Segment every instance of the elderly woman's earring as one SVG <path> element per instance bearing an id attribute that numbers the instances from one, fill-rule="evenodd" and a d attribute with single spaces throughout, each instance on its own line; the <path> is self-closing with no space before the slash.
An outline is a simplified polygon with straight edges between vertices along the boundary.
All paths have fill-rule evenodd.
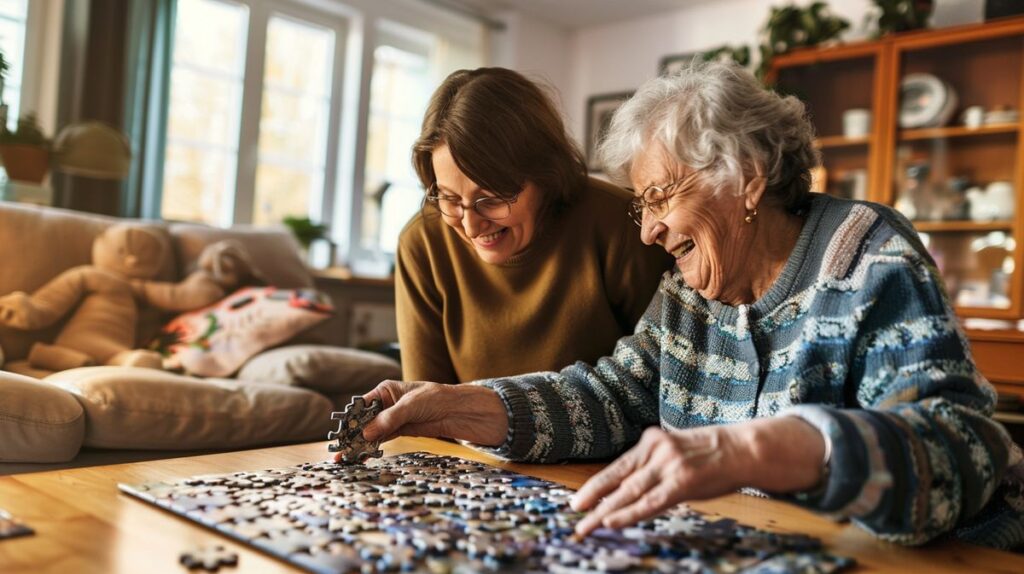
<path id="1" fill-rule="evenodd" d="M 758 213 L 756 208 L 748 211 L 746 217 L 745 215 L 744 221 L 748 224 L 752 224 L 755 219 Z"/>

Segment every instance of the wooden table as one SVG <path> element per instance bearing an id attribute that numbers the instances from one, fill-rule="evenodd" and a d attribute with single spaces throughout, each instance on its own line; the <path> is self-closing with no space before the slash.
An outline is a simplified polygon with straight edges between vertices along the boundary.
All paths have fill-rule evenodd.
<path id="1" fill-rule="evenodd" d="M 293 572 L 290 566 L 179 517 L 118 492 L 115 484 L 157 481 L 195 475 L 288 466 L 328 458 L 324 442 L 183 458 L 0 477 L 0 506 L 36 530 L 35 536 L 0 541 L 0 572 L 110 573 L 117 572 L 185 572 L 178 564 L 178 553 L 194 545 L 223 544 L 239 553 L 239 569 L 221 572 Z M 783 532 L 801 532 L 822 538 L 831 552 L 856 558 L 863 570 L 884 570 L 906 572 L 951 572 L 978 571 L 1024 573 L 1024 556 L 948 542 L 917 550 L 882 544 L 857 527 L 835 523 L 785 503 L 736 494 L 690 505 L 695 509 L 712 514 L 733 517 L 746 524 Z M 477 460 L 578 488 L 586 479 L 601 468 L 602 464 L 542 465 L 508 464 L 458 445 L 430 439 L 400 438 L 384 445 L 386 455 L 422 450 Z"/>

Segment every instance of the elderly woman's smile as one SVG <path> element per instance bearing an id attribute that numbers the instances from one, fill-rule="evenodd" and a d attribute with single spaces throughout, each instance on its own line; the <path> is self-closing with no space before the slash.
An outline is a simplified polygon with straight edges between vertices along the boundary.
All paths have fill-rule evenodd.
<path id="1" fill-rule="evenodd" d="M 730 305 L 749 304 L 759 299 L 775 281 L 800 233 L 802 219 L 778 207 L 761 203 L 765 191 L 764 178 L 748 176 L 742 184 L 731 181 L 717 186 L 699 170 L 678 164 L 661 146 L 655 145 L 638 156 L 630 171 L 630 180 L 643 198 L 644 206 L 641 222 L 641 238 L 646 243 L 660 245 L 676 259 L 676 264 L 686 284 L 705 297 Z"/>
<path id="2" fill-rule="evenodd" d="M 695 246 L 695 242 L 691 239 L 686 239 L 676 247 L 672 248 L 665 248 L 677 259 L 677 265 L 683 266 L 683 261 L 693 250 Z"/>

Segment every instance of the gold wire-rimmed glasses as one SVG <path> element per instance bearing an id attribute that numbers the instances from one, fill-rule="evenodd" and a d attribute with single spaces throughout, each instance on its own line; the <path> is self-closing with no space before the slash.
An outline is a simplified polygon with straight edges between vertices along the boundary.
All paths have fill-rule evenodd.
<path id="1" fill-rule="evenodd" d="M 445 216 L 462 219 L 466 208 L 472 208 L 480 217 L 490 220 L 498 220 L 506 218 L 511 214 L 512 205 L 518 200 L 519 193 L 509 198 L 494 196 L 487 196 L 476 199 L 468 206 L 463 204 L 461 198 L 455 195 L 445 194 L 439 191 L 435 182 L 427 191 L 426 198 L 428 202 L 433 203 Z"/>
<path id="2" fill-rule="evenodd" d="M 698 172 L 694 171 L 687 175 L 663 186 L 655 185 L 650 185 L 644 189 L 643 193 L 632 198 L 628 209 L 630 217 L 637 225 L 642 227 L 644 209 L 648 210 L 654 218 L 659 219 L 667 215 L 669 208 L 669 200 L 673 194 L 669 193 L 675 188 L 685 183 L 688 184 L 695 179 Z M 632 192 L 631 188 L 625 188 Z"/>

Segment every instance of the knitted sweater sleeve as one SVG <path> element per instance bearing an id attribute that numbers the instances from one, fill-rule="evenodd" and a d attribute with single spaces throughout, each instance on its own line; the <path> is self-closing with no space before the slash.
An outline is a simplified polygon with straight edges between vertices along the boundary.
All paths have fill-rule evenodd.
<path id="1" fill-rule="evenodd" d="M 782 412 L 802 417 L 830 438 L 833 446 L 828 479 L 814 494 L 796 497 L 799 504 L 843 518 L 850 518 L 881 538 L 903 544 L 920 544 L 952 529 L 959 522 L 979 512 L 991 497 L 1018 452 L 1002 427 L 991 419 L 995 392 L 974 366 L 964 335 L 949 304 L 934 266 L 923 256 L 910 250 L 874 262 L 852 313 L 862 320 L 850 350 L 846 403 L 849 408 L 803 405 Z"/>
<path id="2" fill-rule="evenodd" d="M 558 372 L 543 372 L 519 376 L 478 381 L 474 383 L 495 389 L 505 404 L 509 419 L 509 434 L 505 443 L 497 448 L 483 450 L 510 460 L 538 462 L 554 462 L 570 459 L 610 458 L 617 455 L 635 443 L 645 428 L 658 423 L 658 374 L 663 293 L 658 292 L 638 324 L 634 334 L 620 339 L 611 356 L 601 358 L 593 365 L 578 362 Z"/>

